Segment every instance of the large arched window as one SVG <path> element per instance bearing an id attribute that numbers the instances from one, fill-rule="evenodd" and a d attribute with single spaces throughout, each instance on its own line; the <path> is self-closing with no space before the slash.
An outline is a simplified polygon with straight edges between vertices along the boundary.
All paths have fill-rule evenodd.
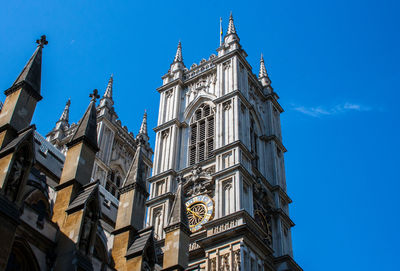
<path id="1" fill-rule="evenodd" d="M 215 120 L 213 111 L 209 104 L 202 104 L 195 112 L 191 119 L 190 130 L 189 155 L 189 165 L 193 165 L 209 158 L 213 157 L 214 153 L 214 124 Z"/>

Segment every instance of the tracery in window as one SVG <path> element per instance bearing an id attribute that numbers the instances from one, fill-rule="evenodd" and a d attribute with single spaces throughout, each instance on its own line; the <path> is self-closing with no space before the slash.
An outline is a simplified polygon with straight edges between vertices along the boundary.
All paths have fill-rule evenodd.
<path id="1" fill-rule="evenodd" d="M 205 160 L 214 156 L 214 121 L 215 123 L 214 113 L 210 105 L 206 104 L 202 104 L 195 112 L 191 120 L 190 131 L 189 156 L 189 165 L 193 165 L 200 162 Z"/>

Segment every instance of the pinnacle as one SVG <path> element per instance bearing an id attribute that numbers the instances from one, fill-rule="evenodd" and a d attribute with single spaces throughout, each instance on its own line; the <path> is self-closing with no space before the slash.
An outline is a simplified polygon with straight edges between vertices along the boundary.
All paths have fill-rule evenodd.
<path id="1" fill-rule="evenodd" d="M 127 174 L 122 187 L 127 187 L 135 183 L 140 184 L 144 189 L 146 186 L 146 182 L 144 168 L 142 164 L 144 163 L 142 156 L 142 154 L 141 145 L 139 145 L 136 150 L 134 157 Z"/>
<path id="2" fill-rule="evenodd" d="M 72 146 L 81 141 L 85 141 L 88 144 L 97 152 L 99 148 L 97 142 L 97 124 L 96 103 L 96 99 L 100 97 L 98 96 L 96 88 L 91 95 L 90 93 L 91 101 L 85 113 L 79 123 L 78 127 L 73 136 L 71 140 L 67 145 Z"/>
<path id="3" fill-rule="evenodd" d="M 189 229 L 189 225 L 186 210 L 184 195 L 183 187 L 183 183 L 181 182 L 180 182 L 177 189 L 171 211 L 168 223 L 168 226 L 171 226 L 180 223 L 187 227 L 187 229 Z"/>
<path id="4" fill-rule="evenodd" d="M 228 29 L 227 31 L 227 35 L 232 34 L 236 34 L 236 31 L 233 18 L 232 11 L 230 14 Z"/>
<path id="5" fill-rule="evenodd" d="M 69 98 L 66 104 L 62 114 L 59 120 L 60 121 L 64 121 L 68 123 L 69 119 L 69 110 L 71 102 L 71 101 Z"/>
<path id="6" fill-rule="evenodd" d="M 143 116 L 143 118 L 142 122 L 139 132 L 139 134 L 145 135 L 149 134 L 147 132 L 147 114 L 146 109 Z"/>
<path id="7" fill-rule="evenodd" d="M 263 56 L 263 54 L 261 54 L 260 64 L 259 77 L 259 78 L 268 77 L 267 71 L 266 70 L 264 61 Z"/>
<path id="8" fill-rule="evenodd" d="M 113 74 L 111 74 L 106 90 L 104 94 L 105 99 L 106 98 L 108 98 L 112 99 L 113 91 Z"/>
<path id="9" fill-rule="evenodd" d="M 180 41 L 179 41 L 176 54 L 174 60 L 174 62 L 183 62 L 182 51 L 182 46 Z"/>
<path id="10" fill-rule="evenodd" d="M 42 97 L 40 96 L 41 80 L 41 76 L 42 54 L 42 48 L 48 43 L 44 34 L 39 41 L 37 40 L 38 45 L 35 51 L 27 63 L 24 67 L 22 71 L 13 84 L 12 87 L 5 91 L 6 96 L 11 93 L 19 87 L 25 85 L 31 90 L 39 101 Z"/>

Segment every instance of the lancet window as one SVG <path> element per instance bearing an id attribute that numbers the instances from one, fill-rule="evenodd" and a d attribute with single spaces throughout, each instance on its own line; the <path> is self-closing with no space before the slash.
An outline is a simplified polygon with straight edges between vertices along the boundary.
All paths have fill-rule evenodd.
<path id="1" fill-rule="evenodd" d="M 190 129 L 189 157 L 189 165 L 193 165 L 200 162 L 205 160 L 214 156 L 214 132 L 215 134 L 214 127 L 215 119 L 213 109 L 207 104 L 202 104 L 195 112 L 191 120 Z"/>

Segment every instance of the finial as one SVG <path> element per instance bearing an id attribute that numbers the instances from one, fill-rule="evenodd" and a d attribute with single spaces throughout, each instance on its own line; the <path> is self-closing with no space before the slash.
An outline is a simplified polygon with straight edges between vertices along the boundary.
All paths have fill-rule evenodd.
<path id="1" fill-rule="evenodd" d="M 98 96 L 98 91 L 99 90 L 95 89 L 94 88 L 93 93 L 92 93 L 88 96 L 92 98 L 91 101 L 96 102 L 96 99 L 100 98 L 99 94 Z"/>
<path id="2" fill-rule="evenodd" d="M 236 34 L 236 31 L 233 19 L 232 10 L 230 13 L 229 23 L 227 32 L 227 36 L 229 34 Z"/>
<path id="3" fill-rule="evenodd" d="M 182 54 L 182 48 L 181 41 L 179 41 L 176 54 L 174 60 L 174 62 L 181 62 L 183 61 Z"/>
<path id="4" fill-rule="evenodd" d="M 36 42 L 38 45 L 39 46 L 42 48 L 45 47 L 43 46 L 48 44 L 48 41 L 46 39 L 46 35 L 42 35 L 40 39 L 41 40 L 36 40 Z"/>

